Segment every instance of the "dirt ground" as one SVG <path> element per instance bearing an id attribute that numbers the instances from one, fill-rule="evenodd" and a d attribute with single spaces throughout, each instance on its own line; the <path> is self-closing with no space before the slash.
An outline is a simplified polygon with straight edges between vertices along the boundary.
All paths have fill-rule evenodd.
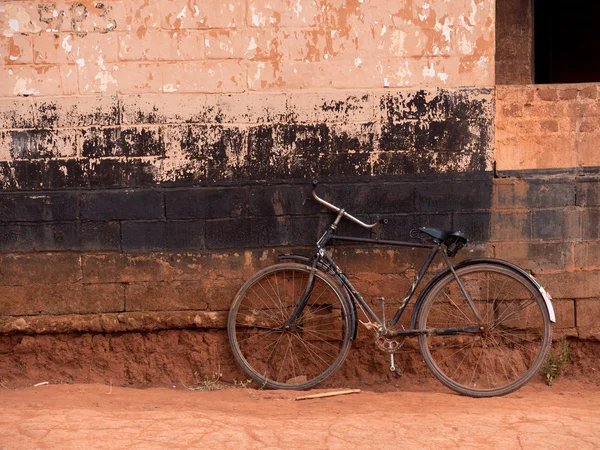
<path id="1" fill-rule="evenodd" d="M 307 393 L 256 390 L 242 387 L 211 391 L 157 388 L 143 390 L 96 384 L 65 384 L 13 389 L 0 388 L 0 449 L 69 449 L 258 448 L 374 448 L 381 449 L 405 447 L 428 448 L 453 447 L 458 448 L 591 449 L 600 447 L 600 387 L 596 384 L 562 380 L 549 387 L 538 381 L 506 397 L 487 399 L 475 399 L 458 396 L 442 388 L 401 391 L 391 386 L 371 386 L 356 394 L 313 400 L 295 401 L 296 397 Z"/>

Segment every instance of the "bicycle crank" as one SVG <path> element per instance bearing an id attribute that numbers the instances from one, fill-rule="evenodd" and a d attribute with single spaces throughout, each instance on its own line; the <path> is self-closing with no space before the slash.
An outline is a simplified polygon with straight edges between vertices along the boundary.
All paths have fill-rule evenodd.
<path id="1" fill-rule="evenodd" d="M 390 339 L 382 336 L 378 336 L 375 340 L 376 345 L 382 350 L 390 354 L 390 371 L 398 374 L 397 369 L 395 365 L 394 353 L 400 349 L 404 343 L 404 338 L 400 341 L 394 339 Z"/>

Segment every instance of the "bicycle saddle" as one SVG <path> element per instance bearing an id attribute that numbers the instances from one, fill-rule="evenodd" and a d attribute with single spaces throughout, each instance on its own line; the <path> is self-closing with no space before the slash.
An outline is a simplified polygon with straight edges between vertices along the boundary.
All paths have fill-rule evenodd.
<path id="1" fill-rule="evenodd" d="M 437 239 L 445 242 L 452 241 L 456 240 L 450 238 L 457 238 L 461 240 L 467 241 L 466 237 L 463 232 L 459 231 L 451 231 L 443 230 L 435 228 L 427 227 L 420 227 L 419 230 L 435 239 Z"/>

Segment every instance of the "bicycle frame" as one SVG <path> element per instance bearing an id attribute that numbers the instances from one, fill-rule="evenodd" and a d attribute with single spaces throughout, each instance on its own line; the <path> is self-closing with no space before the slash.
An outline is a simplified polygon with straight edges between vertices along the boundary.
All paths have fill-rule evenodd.
<path id="1" fill-rule="evenodd" d="M 481 329 L 478 325 L 456 328 L 441 328 L 422 330 L 414 329 L 389 331 L 384 314 L 381 318 L 376 314 L 352 284 L 346 275 L 327 252 L 325 248 L 331 241 L 341 241 L 401 247 L 430 249 L 430 253 L 415 278 L 394 316 L 389 323 L 391 328 L 397 325 L 414 294 L 418 288 L 436 256 L 441 253 L 448 268 L 455 278 L 466 300 L 478 321 L 481 320 L 472 300 L 460 279 L 457 275 L 449 258 L 445 253 L 442 243 L 435 240 L 430 244 L 402 241 L 384 240 L 334 235 L 338 224 L 345 210 L 340 210 L 336 219 L 317 243 L 317 251 L 309 258 L 290 255 L 281 255 L 280 259 L 296 259 L 312 265 L 312 270 L 307 287 L 297 307 L 285 325 L 288 329 L 300 316 L 312 291 L 314 284 L 314 272 L 320 267 L 336 276 L 353 300 L 353 305 L 355 301 L 370 321 L 376 322 L 382 335 L 388 338 L 402 336 L 413 336 L 425 334 L 432 335 L 449 335 L 463 333 L 478 333 Z"/>

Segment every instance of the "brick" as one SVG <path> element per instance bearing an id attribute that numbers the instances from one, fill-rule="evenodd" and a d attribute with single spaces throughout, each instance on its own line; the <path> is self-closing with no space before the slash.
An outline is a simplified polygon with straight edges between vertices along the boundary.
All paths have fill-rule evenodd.
<path id="1" fill-rule="evenodd" d="M 160 219 L 164 217 L 164 212 L 162 195 L 161 192 L 141 190 L 121 190 L 117 191 L 111 191 L 84 193 L 80 196 L 81 220 L 101 221 L 124 220 L 140 220 Z"/>
<path id="2" fill-rule="evenodd" d="M 207 283 L 198 281 L 190 282 L 144 283 L 133 283 L 126 286 L 126 302 L 128 311 L 165 311 L 197 310 L 228 311 L 232 300 L 242 281 L 231 282 L 224 279 Z M 165 303 L 164 298 L 172 299 L 169 303 Z"/>
<path id="3" fill-rule="evenodd" d="M 152 63 L 127 62 L 111 63 L 106 63 L 101 60 L 97 60 L 79 68 L 79 81 L 81 94 L 100 93 L 131 93 L 158 92 L 162 90 L 161 68 L 158 64 Z"/>
<path id="4" fill-rule="evenodd" d="M 215 188 L 201 188 L 199 189 L 189 189 L 169 191 L 166 192 L 166 204 L 167 218 L 172 219 L 211 218 L 221 218 L 236 217 L 246 215 L 248 194 L 246 188 L 213 189 Z"/>
<path id="5" fill-rule="evenodd" d="M 125 162 L 123 169 L 123 186 L 136 188 L 143 187 L 155 187 L 159 181 L 164 181 L 164 173 L 160 155 L 154 157 L 132 158 L 128 158 Z"/>
<path id="6" fill-rule="evenodd" d="M 161 55 L 161 60 L 197 60 L 205 58 L 204 45 L 204 36 L 203 32 L 194 30 L 172 30 L 166 32 L 167 36 L 164 42 L 160 43 Z"/>
<path id="7" fill-rule="evenodd" d="M 476 209 L 489 209 L 491 204 L 492 192 L 492 186 L 490 180 L 454 181 L 456 180 L 448 179 L 443 181 L 427 183 L 419 183 L 415 185 L 416 199 L 415 198 L 416 209 L 419 211 L 431 212 L 471 210 Z"/>
<path id="8" fill-rule="evenodd" d="M 104 188 L 111 187 L 119 187 L 123 185 L 124 171 L 124 165 L 122 161 L 117 159 L 106 159 L 87 160 L 85 165 L 83 168 L 87 178 L 88 182 L 91 187 L 100 187 Z"/>
<path id="9" fill-rule="evenodd" d="M 14 222 L 21 221 L 30 222 L 75 220 L 77 217 L 77 199 L 75 193 L 65 192 L 67 193 L 48 193 L 38 194 L 16 193 L 4 193 L 0 194 L 0 222 Z"/>
<path id="10" fill-rule="evenodd" d="M 575 302 L 576 314 L 576 324 L 579 338 L 584 339 L 600 339 L 600 325 L 598 324 L 597 317 L 599 317 L 600 311 L 600 299 L 595 298 L 593 299 L 579 299 Z"/>
<path id="11" fill-rule="evenodd" d="M 566 112 L 566 105 L 560 102 L 547 101 L 549 102 L 534 102 L 525 104 L 524 114 L 530 117 L 563 117 Z"/>
<path id="12" fill-rule="evenodd" d="M 121 143 L 124 156 L 140 157 L 143 156 L 163 156 L 165 144 L 162 129 L 161 127 L 142 126 L 144 127 L 123 127 L 121 130 Z"/>
<path id="13" fill-rule="evenodd" d="M 565 89 L 561 89 L 558 91 L 558 95 L 560 100 L 568 100 L 566 101 L 577 99 L 579 93 L 578 89 L 572 88 L 567 88 Z"/>
<path id="14" fill-rule="evenodd" d="M 124 303 L 123 286 L 107 284 L 103 285 L 92 285 L 84 286 L 80 284 L 52 284 L 48 285 L 10 286 L 4 287 L 4 295 L 0 301 L 0 312 L 4 315 L 73 314 L 116 312 L 123 311 Z"/>
<path id="15" fill-rule="evenodd" d="M 164 252 L 145 254 L 92 254 L 84 255 L 82 261 L 83 283 L 112 283 L 119 282 L 124 283 L 139 282 L 190 281 L 224 279 L 235 279 L 248 277 L 253 274 L 255 270 L 245 273 L 244 267 L 247 262 L 245 255 L 235 252 L 220 252 L 180 253 Z"/>
<path id="16" fill-rule="evenodd" d="M 571 330 L 575 325 L 575 301 L 565 300 L 554 300 L 552 303 L 553 308 L 555 313 L 556 321 L 553 325 L 553 337 L 555 332 L 559 330 Z"/>
<path id="17" fill-rule="evenodd" d="M 244 81 L 250 91 L 274 90 L 286 87 L 289 89 L 300 88 L 308 88 L 308 83 L 300 74 L 293 78 L 286 76 L 296 74 L 298 69 L 294 72 L 282 74 L 280 70 L 280 66 L 273 62 L 269 61 L 251 61 L 246 63 L 247 71 L 247 76 Z M 313 80 L 313 84 L 315 88 L 320 88 L 325 87 L 329 84 L 325 80 L 324 72 L 322 68 L 315 67 L 315 76 Z"/>
<path id="18" fill-rule="evenodd" d="M 194 30 L 146 30 L 142 33 L 138 32 L 126 33 L 119 33 L 119 59 L 123 61 L 140 61 L 199 60 L 204 59 L 204 36 L 202 32 Z"/>
<path id="19" fill-rule="evenodd" d="M 469 242 L 478 243 L 487 242 L 490 238 L 490 213 L 478 213 L 474 214 L 466 213 L 455 213 L 453 219 L 453 230 L 462 231 L 467 237 Z"/>
<path id="20" fill-rule="evenodd" d="M 170 36 L 162 30 L 144 30 L 144 33 L 118 33 L 118 39 L 119 49 L 118 54 L 119 60 L 126 61 L 156 61 L 162 59 L 161 45 L 170 41 Z M 199 50 L 201 51 L 201 46 Z"/>
<path id="21" fill-rule="evenodd" d="M 600 133 L 586 133 L 579 135 L 576 143 L 577 163 L 580 166 L 596 166 L 599 164 L 599 160 L 597 152 L 597 142 L 600 137 Z"/>
<path id="22" fill-rule="evenodd" d="M 118 53 L 118 45 L 117 36 L 112 34 L 90 33 L 84 35 L 69 33 L 44 33 L 32 36 L 34 62 L 37 64 L 75 64 L 79 67 L 95 63 L 99 59 L 106 63 L 115 62 L 119 60 Z"/>
<path id="23" fill-rule="evenodd" d="M 82 130 L 82 156 L 89 158 L 98 158 L 114 156 L 120 156 L 124 154 L 123 145 L 121 138 L 121 127 L 91 127 Z"/>
<path id="24" fill-rule="evenodd" d="M 62 130 L 15 130 L 10 132 L 10 151 L 13 159 L 30 159 L 56 157 L 68 157 L 78 155 L 81 144 L 81 138 L 80 134 L 77 130 L 67 129 Z"/>
<path id="25" fill-rule="evenodd" d="M 587 86 L 582 89 L 581 90 L 579 94 L 582 99 L 596 99 L 598 91 L 597 86 L 593 85 L 588 85 L 590 86 Z"/>
<path id="26" fill-rule="evenodd" d="M 529 213 L 525 212 L 500 212 L 492 211 L 491 218 L 491 240 L 497 240 L 501 241 L 505 240 L 522 239 L 531 237 L 531 217 Z"/>
<path id="27" fill-rule="evenodd" d="M 30 128 L 34 127 L 34 105 L 31 99 L 11 99 L 0 99 L 0 129 L 21 128 Z"/>
<path id="28" fill-rule="evenodd" d="M 211 59 L 226 59 L 233 58 L 237 59 L 241 58 L 247 60 L 272 60 L 282 56 L 279 52 L 281 38 L 274 29 L 269 28 L 267 29 L 244 29 L 240 30 L 228 29 L 213 29 L 204 33 L 204 45 L 206 58 Z"/>
<path id="29" fill-rule="evenodd" d="M 498 208 L 508 208 L 512 209 L 526 206 L 525 205 L 525 197 L 529 189 L 529 183 L 523 180 L 514 178 L 494 178 L 493 182 L 495 199 L 493 207 Z"/>
<path id="30" fill-rule="evenodd" d="M 544 132 L 558 132 L 559 130 L 559 125 L 557 121 L 555 120 L 542 120 L 540 123 L 541 131 Z"/>
<path id="31" fill-rule="evenodd" d="M 367 183 L 351 184 L 341 185 L 327 185 L 326 189 L 320 188 L 321 195 L 337 206 L 342 207 L 352 214 L 367 214 L 407 212 L 415 211 L 416 196 L 415 191 L 419 191 L 421 187 L 414 183 Z"/>
<path id="32" fill-rule="evenodd" d="M 600 209 L 593 209 L 589 208 L 581 211 L 581 221 L 583 225 L 582 234 L 582 239 L 587 240 L 600 239 Z"/>
<path id="33" fill-rule="evenodd" d="M 581 212 L 580 208 L 574 207 L 568 207 L 564 209 L 564 220 L 565 226 L 563 235 L 566 240 L 578 240 L 582 239 L 582 219 Z"/>
<path id="34" fill-rule="evenodd" d="M 377 115 L 376 100 L 375 96 L 367 92 L 359 93 L 303 93 L 299 92 L 288 96 L 288 106 L 289 120 L 294 122 L 303 123 L 320 123 L 324 122 L 335 123 L 358 123 L 375 122 Z"/>
<path id="35" fill-rule="evenodd" d="M 245 140 L 246 131 L 242 128 L 234 127 L 197 125 L 199 126 L 184 126 L 171 129 L 171 141 L 177 142 L 182 152 L 186 155 L 187 159 L 195 163 L 196 171 L 223 168 L 228 174 L 242 164 L 242 151 Z"/>
<path id="36" fill-rule="evenodd" d="M 297 7 L 295 6 L 290 7 L 286 2 L 282 0 L 266 3 L 255 0 L 251 0 L 248 4 L 246 20 L 247 24 L 253 27 L 269 27 L 273 26 L 290 27 L 308 27 L 316 25 L 319 14 L 319 5 L 314 1 L 306 2 Z"/>
<path id="37" fill-rule="evenodd" d="M 595 132 L 599 130 L 600 126 L 600 120 L 599 120 L 595 118 L 591 118 L 591 120 L 584 120 L 580 122 L 578 131 L 582 133 Z"/>
<path id="38" fill-rule="evenodd" d="M 0 55 L 2 55 L 4 65 L 25 64 L 29 64 L 33 63 L 33 54 L 31 44 L 31 36 L 20 34 L 16 34 L 7 38 L 5 35 L 0 36 Z"/>
<path id="39" fill-rule="evenodd" d="M 119 100 L 116 96 L 99 95 L 91 98 L 69 97 L 36 100 L 35 105 L 37 112 L 38 127 L 46 128 L 65 128 L 95 126 L 110 126 L 119 124 Z"/>
<path id="40" fill-rule="evenodd" d="M 202 61 L 192 62 L 170 63 L 163 64 L 161 68 L 163 84 L 160 89 L 165 92 L 241 92 L 245 90 L 245 71 L 241 64 L 237 61 L 232 61 L 224 60 L 222 61 Z"/>
<path id="41" fill-rule="evenodd" d="M 189 221 L 187 222 L 123 222 L 121 226 L 122 230 L 122 245 L 123 251 L 179 250 L 192 250 L 204 248 L 205 236 L 205 226 L 204 221 Z"/>
<path id="42" fill-rule="evenodd" d="M 111 2 L 111 11 L 109 16 L 116 21 L 115 30 L 122 31 L 135 32 L 143 36 L 146 31 L 160 29 L 161 27 L 160 1 L 154 2 L 148 2 L 144 0 L 130 0 L 126 2 Z"/>
<path id="43" fill-rule="evenodd" d="M 592 206 L 600 206 L 600 182 L 596 180 L 591 181 L 583 181 L 577 182 L 576 187 L 576 192 L 577 206 Z"/>
<path id="44" fill-rule="evenodd" d="M 600 269 L 600 241 L 590 241 L 588 242 L 579 242 L 574 244 L 574 261 L 576 269 L 589 270 L 596 270 Z"/>
<path id="45" fill-rule="evenodd" d="M 543 179 L 538 181 L 536 180 L 529 183 L 528 190 L 525 198 L 527 207 L 541 208 L 570 206 L 575 205 L 575 188 L 571 182 L 557 183 Z"/>
<path id="46" fill-rule="evenodd" d="M 153 283 L 131 283 L 126 286 L 125 297 L 126 295 L 126 311 L 157 311 L 206 310 L 208 307 L 208 297 L 206 293 L 207 287 L 205 283 L 201 281 L 194 282 L 175 282 Z"/>
<path id="47" fill-rule="evenodd" d="M 52 96 L 61 95 L 64 93 L 60 70 L 57 65 L 20 65 L 16 66 L 5 66 L 0 68 L 0 97 L 28 96 L 32 95 L 41 96 Z"/>
<path id="48" fill-rule="evenodd" d="M 544 86 L 540 86 L 539 88 L 538 86 L 536 93 L 539 98 L 544 101 L 554 101 L 558 100 L 558 96 L 559 90 L 556 88 L 548 87 Z"/>
<path id="49" fill-rule="evenodd" d="M 547 134 L 534 134 L 530 136 L 496 136 L 496 144 L 495 153 L 497 164 L 499 170 L 520 170 L 565 167 L 573 167 L 576 163 L 577 154 L 573 151 L 575 138 L 575 133 L 555 133 L 551 135 Z"/>
<path id="50" fill-rule="evenodd" d="M 555 209 L 549 209 L 545 210 L 537 210 L 533 211 L 533 237 L 537 239 L 561 239 L 564 235 L 565 227 L 563 211 Z"/>
<path id="51" fill-rule="evenodd" d="M 245 94 L 225 94 L 211 95 L 207 96 L 206 109 L 202 122 L 214 122 L 226 124 L 230 123 L 235 124 L 251 124 L 277 122 L 284 122 L 289 120 L 290 114 L 289 105 L 287 101 L 289 97 L 285 94 L 279 93 L 249 93 Z"/>
<path id="52" fill-rule="evenodd" d="M 73 96 L 78 95 L 80 91 L 79 87 L 78 66 L 74 64 L 67 64 L 63 65 L 60 65 L 59 68 L 63 90 L 63 94 L 66 96 Z"/>
<path id="53" fill-rule="evenodd" d="M 289 235 L 290 223 L 294 218 L 278 216 L 280 217 L 261 217 L 253 218 L 250 222 L 249 239 L 247 240 L 259 247 L 266 247 L 288 245 L 290 241 Z"/>
<path id="54" fill-rule="evenodd" d="M 513 103 L 511 104 L 507 104 L 499 105 L 498 108 L 499 113 L 499 117 L 523 117 L 523 104 Z"/>
<path id="55" fill-rule="evenodd" d="M 135 125 L 161 123 L 208 122 L 205 118 L 206 112 L 206 96 L 197 94 L 180 94 L 172 93 L 168 95 L 144 94 L 146 95 L 125 95 L 120 97 L 122 119 L 124 124 Z"/>
<path id="56" fill-rule="evenodd" d="M 570 266 L 573 253 L 572 244 L 569 242 L 554 242 L 550 243 L 542 242 L 499 242 L 494 244 L 495 252 L 494 257 L 506 260 L 535 273 L 562 270 Z"/>
<path id="57" fill-rule="evenodd" d="M 195 0 L 184 2 L 180 0 L 162 0 L 160 4 L 162 16 L 162 27 L 168 29 L 194 29 L 217 28 L 236 28 L 244 25 L 244 13 L 245 9 L 244 4 L 241 0 L 235 0 L 227 4 L 216 0 L 203 1 Z"/>
<path id="58" fill-rule="evenodd" d="M 206 247 L 209 249 L 246 247 L 256 247 L 258 243 L 255 236 L 250 236 L 250 220 L 246 218 L 238 218 L 234 219 L 206 220 Z"/>
<path id="59" fill-rule="evenodd" d="M 79 255 L 75 254 L 53 253 L 37 253 L 35 254 L 11 255 L 4 255 L 0 257 L 0 264 L 2 268 L 0 275 L 0 284 L 4 286 L 14 286 L 19 285 L 26 286 L 36 284 L 51 284 L 74 283 L 80 281 L 81 275 L 81 259 Z"/>
<path id="60" fill-rule="evenodd" d="M 252 188 L 249 195 L 249 215 L 254 216 L 274 216 L 315 214 L 319 212 L 321 208 L 315 201 L 311 200 L 311 194 L 312 186 L 308 185 L 292 186 L 281 185 L 283 186 L 264 186 Z"/>
<path id="61" fill-rule="evenodd" d="M 536 278 L 548 291 L 554 299 L 565 299 L 600 298 L 600 272 L 596 271 L 578 271 L 576 272 L 565 272 L 549 274 L 537 274 Z"/>

